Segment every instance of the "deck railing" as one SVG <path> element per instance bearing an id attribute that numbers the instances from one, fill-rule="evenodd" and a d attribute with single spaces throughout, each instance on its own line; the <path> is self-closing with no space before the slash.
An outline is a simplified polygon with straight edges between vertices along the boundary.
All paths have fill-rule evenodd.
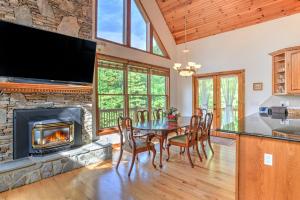
<path id="1" fill-rule="evenodd" d="M 124 109 L 108 109 L 104 110 L 99 110 L 99 116 L 100 122 L 99 120 L 100 127 L 101 129 L 105 128 L 116 127 L 117 125 L 117 120 L 119 116 L 124 116 Z M 139 109 L 135 108 L 129 110 L 129 114 L 130 118 L 135 119 L 135 112 Z"/>
<path id="2" fill-rule="evenodd" d="M 99 122 L 100 126 L 101 129 L 105 128 L 116 127 L 117 125 L 117 120 L 119 116 L 124 116 L 124 109 L 107 109 L 105 110 L 99 110 L 100 120 Z M 129 110 L 129 115 L 134 121 L 135 119 L 135 112 L 139 109 L 135 108 Z M 233 112 L 233 118 L 236 122 L 238 119 L 238 109 L 234 109 Z M 224 116 L 225 110 L 225 108 L 222 108 L 222 116 Z"/>

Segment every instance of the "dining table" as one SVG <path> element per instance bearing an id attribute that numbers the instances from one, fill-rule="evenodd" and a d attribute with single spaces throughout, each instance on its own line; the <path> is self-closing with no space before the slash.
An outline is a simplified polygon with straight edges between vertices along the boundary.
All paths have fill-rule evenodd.
<path id="1" fill-rule="evenodd" d="M 171 121 L 166 118 L 162 118 L 157 120 L 151 120 L 143 122 L 138 122 L 133 124 L 133 128 L 135 129 L 142 130 L 149 133 L 149 134 L 153 134 L 154 132 L 155 137 L 159 139 L 160 147 L 160 163 L 159 165 L 161 169 L 162 167 L 162 155 L 164 147 L 163 148 L 164 143 L 167 138 L 169 133 L 176 132 L 180 129 L 186 127 L 190 125 L 190 117 L 180 117 L 175 121 Z"/>

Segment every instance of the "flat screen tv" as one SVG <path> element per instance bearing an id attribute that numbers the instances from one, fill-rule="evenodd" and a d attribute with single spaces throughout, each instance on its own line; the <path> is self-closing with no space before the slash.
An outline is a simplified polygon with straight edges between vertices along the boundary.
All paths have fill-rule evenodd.
<path id="1" fill-rule="evenodd" d="M 94 64 L 96 51 L 96 42 L 85 40 L 56 33 L 41 30 L 3 21 L 0 21 L 0 77 L 13 77 L 13 80 L 40 81 L 52 82 L 59 83 L 57 82 L 88 83 L 92 83 L 93 81 Z"/>

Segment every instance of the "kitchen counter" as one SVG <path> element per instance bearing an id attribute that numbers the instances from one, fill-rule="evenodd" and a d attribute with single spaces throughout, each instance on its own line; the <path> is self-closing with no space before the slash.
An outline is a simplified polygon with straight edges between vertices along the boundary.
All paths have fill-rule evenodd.
<path id="1" fill-rule="evenodd" d="M 242 135 L 246 135 L 271 138 L 275 139 L 293 141 L 300 142 L 300 118 L 291 118 L 283 116 L 262 116 L 258 114 L 255 114 L 248 116 L 239 121 L 235 123 L 229 123 L 224 125 L 220 128 L 215 130 L 221 132 L 238 134 Z"/>
<path id="2" fill-rule="evenodd" d="M 218 131 L 237 134 L 236 139 L 236 200 L 242 200 L 265 199 L 280 200 L 287 199 L 298 200 L 300 195 L 300 172 L 300 156 L 300 118 L 294 115 L 287 116 L 262 116 L 258 114 L 253 114 L 237 122 L 225 124 L 224 121 L 222 127 Z"/>

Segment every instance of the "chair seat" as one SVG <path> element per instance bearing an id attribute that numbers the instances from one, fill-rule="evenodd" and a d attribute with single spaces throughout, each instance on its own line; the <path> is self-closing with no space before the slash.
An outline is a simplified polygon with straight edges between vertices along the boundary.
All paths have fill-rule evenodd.
<path id="1" fill-rule="evenodd" d="M 147 142 L 146 140 L 140 139 L 135 139 L 136 147 L 138 149 L 142 148 L 146 148 L 147 147 L 147 143 L 149 143 L 150 146 L 154 146 L 155 145 L 151 142 Z"/>
<path id="2" fill-rule="evenodd" d="M 186 141 L 187 135 L 177 135 L 179 136 L 175 136 L 170 138 L 169 139 L 170 142 L 183 143 L 183 144 L 187 142 Z"/>

